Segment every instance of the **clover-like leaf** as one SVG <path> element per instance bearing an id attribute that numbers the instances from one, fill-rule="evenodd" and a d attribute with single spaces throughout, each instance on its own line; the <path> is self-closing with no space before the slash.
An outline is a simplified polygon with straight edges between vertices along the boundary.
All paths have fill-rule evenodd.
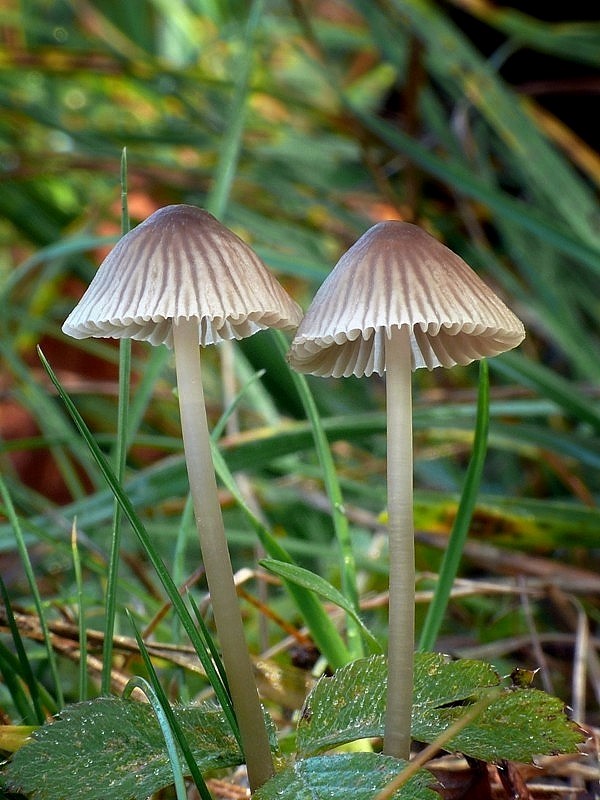
<path id="1" fill-rule="evenodd" d="M 454 750 L 485 761 L 511 760 L 530 761 L 537 755 L 575 751 L 583 739 L 580 729 L 566 717 L 564 705 L 560 700 L 538 690 L 507 688 L 476 720 L 471 722 L 445 746 L 447 750 Z M 323 678 L 308 696 L 298 726 L 297 739 L 299 754 L 306 756 L 361 738 L 383 736 L 386 695 L 387 665 L 384 657 L 375 656 L 358 660 L 340 669 L 330 678 Z M 440 654 L 418 652 L 415 657 L 412 735 L 414 739 L 428 743 L 433 741 L 491 688 L 500 686 L 502 680 L 488 663 L 465 659 L 453 661 Z"/>
<path id="2" fill-rule="evenodd" d="M 253 794 L 254 800 L 348 800 L 370 800 L 406 767 L 407 763 L 394 758 L 373 753 L 349 753 L 327 756 L 318 756 L 298 761 L 280 772 Z M 392 795 L 392 800 L 439 800 L 439 796 L 431 787 L 434 782 L 431 773 L 421 769 Z"/>
<path id="3" fill-rule="evenodd" d="M 150 706 L 144 703 L 112 697 L 104 697 L 66 707 L 55 720 L 37 729 L 30 741 L 16 752 L 5 772 L 6 785 L 11 789 L 42 800 L 142 800 L 173 781 L 170 763 L 161 730 Z M 242 755 L 225 717 L 219 709 L 210 705 L 177 707 L 174 711 L 202 771 L 242 764 Z"/>
<path id="4" fill-rule="evenodd" d="M 508 689 L 477 718 L 471 722 L 444 747 L 448 750 L 460 752 L 483 761 L 493 762 L 501 760 L 532 762 L 536 756 L 574 752 L 584 739 L 578 726 L 568 720 L 563 702 L 557 698 L 535 689 Z M 432 741 L 465 712 L 465 706 L 454 706 L 430 710 L 418 716 L 418 731 L 413 728 L 415 738 L 428 742 Z"/>

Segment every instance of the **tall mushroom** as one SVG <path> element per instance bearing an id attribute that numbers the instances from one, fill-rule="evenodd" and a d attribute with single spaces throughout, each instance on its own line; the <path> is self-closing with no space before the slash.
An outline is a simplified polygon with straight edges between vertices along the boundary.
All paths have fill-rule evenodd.
<path id="1" fill-rule="evenodd" d="M 252 250 L 243 241 L 204 210 L 186 204 L 163 207 L 122 238 L 101 264 L 85 294 L 62 326 L 65 333 L 76 338 L 105 337 L 146 340 L 154 345 L 165 344 L 174 349 L 184 450 L 204 564 L 218 636 L 253 790 L 270 777 L 273 769 L 268 738 L 246 644 L 218 496 L 203 393 L 199 345 L 207 345 L 227 339 L 241 339 L 267 327 L 295 328 L 302 317 L 300 308 L 289 297 Z"/>
<path id="2" fill-rule="evenodd" d="M 461 258 L 416 225 L 389 220 L 371 227 L 341 258 L 318 291 L 294 337 L 288 359 L 296 370 L 320 376 L 386 375 L 387 433 L 387 468 L 390 582 L 389 589 L 388 690 L 384 744 L 384 753 L 403 758 L 409 757 L 412 702 L 414 635 L 414 592 L 415 586 L 413 504 L 411 369 L 465 365 L 476 359 L 493 356 L 517 346 L 525 336 L 522 324 Z"/>

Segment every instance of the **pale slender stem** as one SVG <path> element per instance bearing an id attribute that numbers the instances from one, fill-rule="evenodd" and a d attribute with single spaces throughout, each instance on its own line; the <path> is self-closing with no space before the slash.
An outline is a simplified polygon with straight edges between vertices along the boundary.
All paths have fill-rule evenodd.
<path id="1" fill-rule="evenodd" d="M 386 341 L 387 462 L 387 488 L 389 543 L 389 618 L 387 699 L 384 742 L 384 753 L 399 758 L 408 759 L 410 753 L 413 688 L 415 576 L 414 551 L 413 494 L 413 461 L 410 339 L 408 329 L 393 329 L 391 338 Z"/>
<path id="2" fill-rule="evenodd" d="M 197 321 L 182 320 L 173 326 L 174 347 L 183 441 L 189 480 L 204 564 L 221 651 L 238 723 L 247 765 L 250 787 L 254 791 L 273 775 L 273 766 L 268 736 L 247 648 L 219 501 L 211 451 L 202 384 Z"/>

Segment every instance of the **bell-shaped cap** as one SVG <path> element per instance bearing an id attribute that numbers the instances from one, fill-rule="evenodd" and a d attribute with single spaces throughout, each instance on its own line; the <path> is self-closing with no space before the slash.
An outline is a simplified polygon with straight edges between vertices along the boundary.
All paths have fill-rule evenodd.
<path id="1" fill-rule="evenodd" d="M 172 323 L 182 319 L 198 319 L 199 344 L 206 345 L 227 339 L 241 339 L 267 327 L 295 329 L 302 318 L 302 310 L 289 296 L 252 249 L 208 212 L 190 205 L 171 205 L 158 210 L 122 238 L 101 264 L 88 288 L 63 325 L 63 332 L 75 338 L 98 337 L 129 338 L 148 341 L 155 345 L 164 343 L 172 347 Z"/>
<path id="2" fill-rule="evenodd" d="M 399 221 L 387 221 L 374 225 L 345 253 L 319 289 L 294 337 L 289 354 L 290 364 L 298 371 L 323 376 L 361 376 L 385 372 L 385 344 L 393 329 L 404 327 L 410 332 L 412 368 L 463 365 L 484 357 L 494 356 L 517 346 L 525 336 L 522 323 L 459 256 L 417 226 Z"/>

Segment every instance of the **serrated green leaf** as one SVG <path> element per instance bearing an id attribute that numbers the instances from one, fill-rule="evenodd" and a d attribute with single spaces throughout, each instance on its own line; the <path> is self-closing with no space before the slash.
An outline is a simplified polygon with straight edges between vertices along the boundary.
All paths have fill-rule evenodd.
<path id="1" fill-rule="evenodd" d="M 279 773 L 253 794 L 254 800 L 348 800 L 370 800 L 406 767 L 406 762 L 394 758 L 373 753 L 352 753 L 315 757 L 301 760 Z M 391 797 L 395 800 L 439 800 L 439 796 L 430 788 L 433 782 L 431 774 L 422 769 Z"/>
<path id="2" fill-rule="evenodd" d="M 381 736 L 385 709 L 385 694 L 387 670 L 385 657 L 380 656 L 357 660 L 337 670 L 332 678 L 322 678 L 308 695 L 302 713 L 297 732 L 297 752 L 304 757 L 356 739 Z"/>
<path id="3" fill-rule="evenodd" d="M 112 697 L 103 697 L 64 708 L 56 720 L 38 729 L 30 741 L 16 753 L 5 774 L 8 786 L 13 790 L 35 795 L 36 800 L 136 800 L 142 800 L 172 782 L 171 766 L 160 727 L 150 706 L 143 703 Z M 205 705 L 196 707 L 176 707 L 174 711 L 188 741 L 201 771 L 222 768 L 242 763 L 243 759 L 225 716 L 217 707 Z"/>
<path id="4" fill-rule="evenodd" d="M 358 660 L 338 670 L 332 678 L 323 678 L 308 696 L 297 733 L 298 749 L 302 755 L 309 755 L 320 750 L 360 738 L 382 736 L 386 696 L 387 663 L 383 655 Z M 498 685 L 500 679 L 491 666 L 482 662 L 466 660 L 452 662 L 439 653 L 415 653 L 413 700 L 413 730 L 416 735 L 423 710 L 461 702 L 476 696 L 481 689 Z"/>
<path id="5" fill-rule="evenodd" d="M 480 697 L 482 691 L 499 685 L 500 679 L 497 673 L 491 665 L 485 662 L 468 659 L 452 660 L 443 654 L 423 652 L 415 655 L 415 669 L 413 702 L 414 706 L 413 721 L 413 728 L 418 725 L 423 710 L 469 701 Z M 385 675 L 386 666 L 384 661 L 383 670 Z"/>
<path id="6" fill-rule="evenodd" d="M 447 744 L 446 749 L 461 752 L 478 759 L 490 762 L 502 760 L 529 762 L 539 755 L 549 755 L 575 751 L 583 739 L 580 729 L 566 718 L 564 702 L 541 691 L 533 689 L 509 689 L 473 722 L 468 725 Z M 464 712 L 464 707 L 455 707 L 431 709 L 421 717 L 419 740 L 432 741 Z"/>
<path id="7" fill-rule="evenodd" d="M 446 746 L 448 750 L 455 750 L 486 761 L 509 760 L 529 761 L 536 755 L 575 751 L 582 739 L 581 730 L 567 719 L 562 701 L 534 689 L 508 689 Z M 359 660 L 339 670 L 330 678 L 323 678 L 308 696 L 297 732 L 298 752 L 305 756 L 361 738 L 384 736 L 387 664 L 384 657 L 374 656 Z M 500 685 L 500 678 L 488 663 L 465 659 L 452 661 L 440 654 L 418 652 L 415 656 L 412 735 L 415 740 L 431 743 L 490 688 Z"/>

